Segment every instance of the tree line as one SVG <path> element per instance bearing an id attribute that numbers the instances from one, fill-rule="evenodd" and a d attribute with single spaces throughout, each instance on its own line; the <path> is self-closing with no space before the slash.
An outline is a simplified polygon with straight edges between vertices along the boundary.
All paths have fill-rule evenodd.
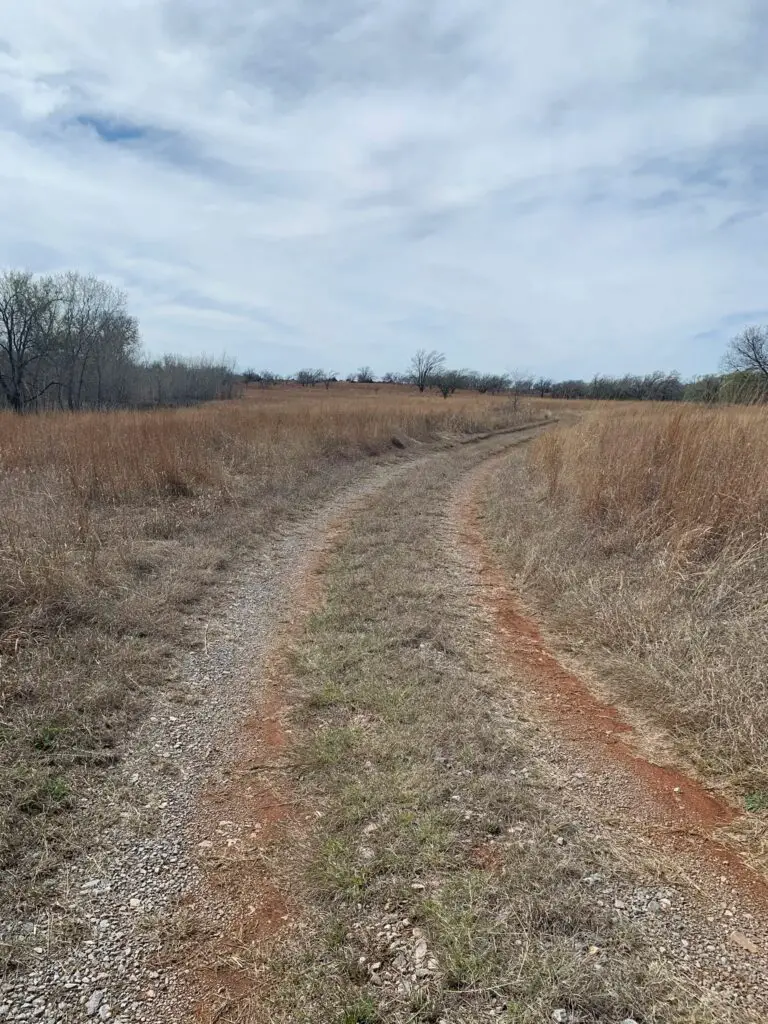
<path id="1" fill-rule="evenodd" d="M 0 274 L 0 406 L 23 412 L 58 408 L 70 410 L 188 404 L 232 395 L 236 379 L 231 367 L 206 358 L 192 360 L 169 356 L 150 361 L 142 355 L 138 320 L 128 312 L 126 295 L 112 285 L 93 276 L 70 272 L 54 275 L 40 275 L 14 270 Z"/>
<path id="2" fill-rule="evenodd" d="M 768 326 L 754 326 L 746 328 L 730 342 L 724 359 L 722 373 L 705 375 L 685 382 L 677 372 L 656 371 L 642 375 L 598 375 L 590 380 L 574 379 L 558 381 L 545 377 L 519 373 L 485 374 L 470 370 L 448 368 L 444 354 L 434 350 L 418 349 L 405 372 L 386 372 L 379 380 L 383 383 L 415 386 L 422 393 L 432 389 L 446 397 L 460 390 L 472 390 L 483 393 L 572 399 L 654 401 L 686 401 L 708 403 L 753 404 L 768 401 Z M 272 372 L 247 370 L 242 379 L 266 387 L 283 380 L 292 380 L 305 387 L 313 387 L 321 384 L 328 388 L 340 380 L 338 372 L 305 368 L 285 379 Z M 347 382 L 372 383 L 378 381 L 370 367 L 365 366 L 345 378 Z"/>
<path id="3" fill-rule="evenodd" d="M 125 293 L 99 278 L 74 272 L 46 276 L 11 270 L 0 274 L 0 406 L 20 412 L 58 408 L 70 410 L 188 404 L 235 395 L 238 380 L 268 386 L 288 378 L 305 387 L 330 387 L 341 379 L 336 371 L 306 367 L 285 379 L 270 370 L 248 370 L 239 377 L 222 361 L 167 356 L 149 361 L 142 352 L 138 320 L 129 313 Z M 418 349 L 405 370 L 385 373 L 380 379 L 383 383 L 415 386 L 421 393 L 432 389 L 446 398 L 458 391 L 574 399 L 722 402 L 755 403 L 768 399 L 768 326 L 748 326 L 730 342 L 721 373 L 684 381 L 678 373 L 657 371 L 643 375 L 599 375 L 589 380 L 558 380 L 517 372 L 493 374 L 448 367 L 444 354 L 436 350 Z M 370 366 L 363 366 L 346 377 L 347 382 L 372 383 L 378 381 Z"/>

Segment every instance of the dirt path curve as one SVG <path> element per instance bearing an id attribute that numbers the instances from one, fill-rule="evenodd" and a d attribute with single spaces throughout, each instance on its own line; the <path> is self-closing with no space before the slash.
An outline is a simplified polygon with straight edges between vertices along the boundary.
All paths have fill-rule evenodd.
<path id="1" fill-rule="evenodd" d="M 462 541 L 476 563 L 476 571 L 482 582 L 481 596 L 495 616 L 506 657 L 523 673 L 550 720 L 557 722 L 560 733 L 600 763 L 623 770 L 634 785 L 628 796 L 634 822 L 665 836 L 677 851 L 727 864 L 753 899 L 765 902 L 768 891 L 763 881 L 751 871 L 718 833 L 737 818 L 737 812 L 724 800 L 675 765 L 658 763 L 647 749 L 647 741 L 637 732 L 616 707 L 601 700 L 579 676 L 561 663 L 547 648 L 536 620 L 527 614 L 499 568 L 483 532 L 482 494 L 485 482 L 495 466 L 491 458 L 466 477 L 458 493 L 454 513 L 459 521 Z"/>
<path id="2" fill-rule="evenodd" d="M 231 787 L 233 755 L 259 749 L 267 759 L 278 759 L 284 741 L 281 700 L 271 683 L 276 667 L 269 659 L 280 637 L 309 604 L 317 564 L 337 529 L 360 503 L 423 459 L 433 457 L 441 448 L 427 446 L 375 466 L 309 516 L 282 529 L 222 590 L 218 614 L 201 624 L 201 648 L 190 654 L 182 670 L 183 684 L 161 691 L 123 757 L 105 801 L 122 811 L 113 827 L 95 836 L 83 859 L 65 867 L 60 898 L 43 919 L 21 923 L 2 921 L 2 939 L 16 926 L 23 931 L 28 965 L 0 979 L 0 1020 L 73 1022 L 88 1019 L 135 1022 L 177 1021 L 182 995 L 172 987 L 173 959 L 166 951 L 195 928 L 203 930 L 196 940 L 202 950 L 212 921 L 223 919 L 225 902 L 237 903 L 238 892 L 222 900 L 224 889 L 218 880 L 207 922 L 188 908 L 192 891 L 214 863 L 229 887 L 233 883 L 232 860 L 244 858 L 235 820 L 249 806 L 253 820 L 264 821 L 265 838 L 290 816 L 265 786 Z M 265 935 L 286 912 L 274 899 L 272 907 L 255 915 L 259 935 Z M 247 855 L 259 859 L 265 840 L 255 836 Z M 257 779 L 262 770 L 255 765 L 245 774 Z"/>
<path id="3" fill-rule="evenodd" d="M 487 438 L 419 463 L 385 468 L 326 514 L 306 550 L 282 618 L 258 664 L 260 700 L 251 704 L 245 726 L 232 738 L 223 772 L 206 787 L 186 834 L 198 871 L 166 946 L 163 968 L 171 981 L 166 996 L 157 1002 L 149 1021 L 262 1021 L 274 987 L 286 988 L 288 1020 L 295 977 L 274 978 L 269 961 L 285 963 L 287 949 L 309 947 L 311 960 L 332 965 L 336 953 L 318 944 L 302 878 L 317 832 L 319 811 L 297 780 L 304 768 L 296 762 L 295 707 L 308 698 L 294 687 L 292 664 L 284 659 L 291 640 L 339 568 L 336 561 L 350 531 L 361 545 L 368 529 L 382 529 L 396 512 L 402 517 L 402 547 L 363 573 L 367 587 L 374 578 L 377 592 L 412 587 L 407 576 L 392 577 L 417 558 L 412 519 L 430 531 L 435 578 L 422 591 L 448 615 L 462 615 L 466 657 L 491 665 L 506 688 L 491 698 L 490 713 L 500 732 L 523 730 L 527 773 L 540 774 L 552 794 L 552 822 L 543 821 L 543 835 L 564 819 L 584 839 L 567 839 L 575 848 L 602 848 L 613 870 L 584 877 L 596 907 L 636 926 L 664 965 L 693 991 L 723 993 L 729 1021 L 763 1020 L 768 969 L 764 943 L 768 930 L 763 884 L 718 837 L 717 830 L 731 821 L 732 811 L 682 772 L 655 765 L 631 744 L 632 733 L 616 709 L 604 706 L 546 650 L 535 624 L 523 615 L 482 538 L 482 484 L 498 456 L 513 454 L 537 429 L 511 436 Z M 471 870 L 499 871 L 508 847 L 480 831 L 467 848 Z M 376 928 L 381 910 L 359 908 L 355 929 Z M 466 801 L 461 786 L 473 784 L 474 772 L 457 775 L 450 800 Z M 421 1019 L 398 1007 L 399 989 L 391 995 L 391 1020 Z M 472 681 L 460 666 L 456 692 L 471 692 Z M 557 906 L 558 891 L 540 893 L 541 906 Z M 368 652 L 354 648 L 362 674 Z M 426 626 L 422 647 L 429 655 L 433 646 Z M 360 716 L 360 698 L 352 699 L 355 722 Z M 381 627 L 389 643 L 392 629 L 382 620 Z M 385 963 L 387 952 L 370 954 Z M 439 666 L 446 655 L 434 649 Z M 373 853 L 364 842 L 361 857 Z M 480 698 L 487 706 L 491 689 Z"/>
<path id="4" fill-rule="evenodd" d="M 509 671 L 511 683 L 523 698 L 532 718 L 542 725 L 555 771 L 582 807 L 582 815 L 605 831 L 618 855 L 675 884 L 679 893 L 677 931 L 688 937 L 678 949 L 687 971 L 693 962 L 701 969 L 703 984 L 747 986 L 768 976 L 768 887 L 764 876 L 752 868 L 727 831 L 739 814 L 724 800 L 678 766 L 658 760 L 653 743 L 633 728 L 619 709 L 600 699 L 586 682 L 548 650 L 537 622 L 529 615 L 496 561 L 484 531 L 484 486 L 501 457 L 520 457 L 501 451 L 465 474 L 451 501 L 448 518 L 450 539 L 456 546 L 477 605 L 493 622 L 497 652 Z"/>
<path id="5" fill-rule="evenodd" d="M 698 992 L 723 992 L 732 1022 L 764 1020 L 768 982 L 762 890 L 715 834 L 729 811 L 687 779 L 659 772 L 626 745 L 628 734 L 614 710 L 590 704 L 587 691 L 544 650 L 535 626 L 522 617 L 483 543 L 479 497 L 495 458 L 535 436 L 537 428 L 379 466 L 273 545 L 258 564 L 245 567 L 187 671 L 190 700 L 159 705 L 125 766 L 126 785 L 142 787 L 154 822 L 143 838 L 117 832 L 69 890 L 85 939 L 66 954 L 49 956 L 2 991 L 5 1020 L 112 1020 L 123 1024 L 248 1021 L 478 1021 L 502 1014 L 511 987 L 453 983 L 443 968 L 452 947 L 439 939 L 465 907 L 448 900 L 430 932 L 409 933 L 412 916 L 433 914 L 444 893 L 455 891 L 477 900 L 477 920 L 456 919 L 456 936 L 476 930 L 485 951 L 501 950 L 500 972 L 520 954 L 515 983 L 531 970 L 527 942 L 549 956 L 557 934 L 557 963 L 588 964 L 628 979 L 596 944 L 581 951 L 579 941 L 607 917 L 611 922 L 610 948 L 622 949 L 616 926 L 635 924 L 663 964 Z M 306 900 L 305 867 L 330 820 L 349 825 L 335 856 L 347 858 L 344 877 L 376 877 L 376 885 L 333 897 L 341 930 L 323 939 L 323 908 Z M 298 728 L 322 738 L 328 726 L 352 744 L 339 760 L 301 765 Z M 272 972 L 293 946 L 303 951 L 305 970 L 320 972 L 299 1017 L 294 1005 L 301 980 L 292 966 L 282 978 Z M 366 998 L 350 1017 L 324 1011 L 331 978 L 340 992 L 362 987 Z M 343 808 L 343 789 L 350 777 L 378 817 L 364 833 L 358 810 Z M 310 637 L 302 635 L 307 613 L 329 592 L 336 603 Z M 474 942 L 454 971 L 473 977 Z M 335 696 L 312 693 L 328 671 Z M 434 827 L 426 844 L 413 832 L 413 822 Z M 366 1016 L 371 1000 L 384 1000 L 388 1014 Z M 296 638 L 311 670 L 296 672 Z M 555 998 L 560 967 L 544 968 Z M 574 945 L 570 915 L 583 904 Z M 608 872 L 589 871 L 601 850 Z M 380 974 L 369 983 L 368 962 L 379 963 Z M 421 809 L 416 817 L 400 813 L 413 803 Z M 286 1011 L 270 1016 L 273 996 Z M 423 951 L 435 941 L 435 966 Z M 579 973 L 569 974 L 569 989 L 579 988 Z M 440 1003 L 446 1015 L 427 1015 Z M 422 997 L 425 1016 L 411 1002 Z"/>
<path id="6" fill-rule="evenodd" d="M 188 656 L 180 684 L 160 693 L 124 755 L 106 798 L 114 809 L 115 824 L 95 835 L 84 859 L 68 865 L 61 882 L 61 899 L 41 921 L 3 922 L 3 938 L 17 927 L 23 934 L 28 965 L 0 980 L 0 1020 L 75 1022 L 86 1018 L 128 1023 L 178 1021 L 183 1006 L 194 1003 L 193 977 L 209 993 L 214 980 L 224 993 L 207 1001 L 198 1019 L 220 1020 L 228 999 L 220 974 L 231 960 L 236 976 L 243 940 L 263 943 L 284 929 L 292 908 L 271 881 L 280 870 L 271 859 L 290 832 L 292 844 L 299 843 L 305 812 L 282 785 L 290 729 L 282 684 L 281 641 L 313 604 L 318 572 L 339 531 L 372 496 L 443 452 L 485 443 L 481 437 L 419 448 L 375 466 L 309 516 L 285 529 L 239 570 L 224 590 L 217 614 L 201 624 L 201 648 Z M 193 960 L 181 962 L 191 948 L 196 951 Z"/>
<path id="7" fill-rule="evenodd" d="M 414 931 L 416 953 L 409 952 L 408 920 L 433 911 L 442 891 L 464 891 L 487 908 L 472 926 L 483 949 L 499 919 L 512 922 L 502 959 L 530 943 L 548 957 L 552 935 L 563 930 L 562 965 L 548 968 L 553 995 L 561 982 L 572 996 L 580 983 L 567 964 L 583 961 L 587 973 L 604 965 L 618 981 L 623 967 L 602 958 L 612 946 L 655 976 L 671 973 L 703 1007 L 713 991 L 724 997 L 722 1021 L 764 1020 L 768 978 L 762 884 L 717 837 L 717 829 L 730 821 L 730 810 L 685 775 L 653 765 L 628 743 L 632 735 L 616 710 L 598 704 L 579 680 L 546 651 L 535 625 L 522 615 L 483 541 L 480 499 L 485 475 L 494 471 L 495 458 L 536 435 L 534 429 L 509 438 L 489 438 L 380 475 L 323 523 L 290 600 L 290 609 L 260 665 L 261 700 L 230 747 L 226 771 L 204 792 L 189 840 L 198 850 L 198 874 L 165 952 L 171 988 L 151 1020 L 217 1021 L 414 1020 L 477 1021 L 503 1012 L 506 985 L 457 988 L 439 973 L 454 939 L 441 949 L 439 933 L 464 906 L 445 904 L 436 933 Z M 333 892 L 331 946 L 323 932 L 331 906 L 313 905 L 313 888 L 302 875 L 328 839 L 336 845 L 333 868 L 340 878 L 376 878 L 375 888 Z M 296 751 L 314 749 L 298 727 L 317 741 L 340 730 L 351 744 L 338 762 L 298 764 Z M 419 801 L 437 830 L 426 847 L 414 840 L 402 807 Z M 307 637 L 302 620 L 321 594 L 333 602 Z M 342 805 L 348 784 L 374 817 L 365 830 L 357 809 Z M 326 1007 L 350 988 L 362 996 L 339 1016 Z M 300 650 L 311 667 L 299 673 L 285 654 L 301 636 Z M 445 1008 L 441 1017 L 413 1013 L 414 997 Z M 423 947 L 435 939 L 435 968 L 425 967 Z M 570 913 L 585 947 L 572 946 Z M 564 1020 L 613 1020 L 565 1013 Z M 581 994 L 582 1010 L 594 999 L 614 997 Z M 523 954 L 517 978 L 531 970 Z M 398 747 L 403 761 L 392 764 L 392 746 Z M 384 679 L 396 684 L 389 704 Z M 508 827 L 487 829 L 499 815 Z M 353 737 L 365 737 L 356 755 Z M 463 955 L 476 956 L 474 941 Z"/>

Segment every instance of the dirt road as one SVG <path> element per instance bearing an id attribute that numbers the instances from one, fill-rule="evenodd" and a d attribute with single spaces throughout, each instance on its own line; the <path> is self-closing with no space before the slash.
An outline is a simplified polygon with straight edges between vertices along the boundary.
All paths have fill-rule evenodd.
<path id="1" fill-rule="evenodd" d="M 482 483 L 499 458 L 519 458 L 536 428 L 454 447 L 379 468 L 275 549 L 270 566 L 247 567 L 208 644 L 203 700 L 183 722 L 181 747 L 198 753 L 155 799 L 163 804 L 154 860 L 127 850 L 116 875 L 109 863 L 96 870 L 83 915 L 96 921 L 96 938 L 38 969 L 37 986 L 5 991 L 6 1019 L 158 1021 L 471 1022 L 479 1021 L 648 1022 L 759 1021 L 768 1013 L 764 886 L 722 834 L 734 812 L 674 766 L 657 767 L 618 709 L 603 706 L 576 672 L 559 665 L 495 564 L 483 537 Z M 198 754 L 207 729 L 207 756 Z"/>

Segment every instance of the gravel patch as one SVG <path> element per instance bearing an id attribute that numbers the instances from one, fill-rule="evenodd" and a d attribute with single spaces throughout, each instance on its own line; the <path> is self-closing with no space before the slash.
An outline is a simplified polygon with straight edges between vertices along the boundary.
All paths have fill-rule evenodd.
<path id="1" fill-rule="evenodd" d="M 255 561 L 242 568 L 226 589 L 215 619 L 202 625 L 202 649 L 187 656 L 182 686 L 160 695 L 115 772 L 110 798 L 114 823 L 93 837 L 92 847 L 62 874 L 59 899 L 42 919 L 4 921 L 0 926 L 0 939 L 17 947 L 25 965 L 0 981 L 0 1021 L 80 1021 L 149 1022 L 175 1018 L 159 1008 L 167 1000 L 171 978 L 156 966 L 163 938 L 183 897 L 195 886 L 200 869 L 191 838 L 196 799 L 203 787 L 221 780 L 229 755 L 227 743 L 255 699 L 254 684 L 279 624 L 290 614 L 292 599 L 333 526 L 356 505 L 414 462 L 410 459 L 378 466 L 281 538 L 269 542 Z"/>

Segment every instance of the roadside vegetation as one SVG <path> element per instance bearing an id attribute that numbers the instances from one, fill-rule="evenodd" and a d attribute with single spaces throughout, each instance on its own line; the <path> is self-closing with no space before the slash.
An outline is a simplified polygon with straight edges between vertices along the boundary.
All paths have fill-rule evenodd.
<path id="1" fill-rule="evenodd" d="M 496 545 L 524 595 L 537 609 L 559 648 L 588 666 L 613 698 L 668 730 L 686 756 L 708 777 L 734 786 L 752 810 L 768 805 L 768 708 L 765 667 L 767 662 L 768 548 L 768 410 L 762 408 L 637 405 L 592 408 L 577 425 L 547 433 L 532 446 L 527 466 L 509 462 L 501 468 L 488 495 L 489 521 Z"/>
<path id="2" fill-rule="evenodd" d="M 0 500 L 4 512 L 0 545 L 0 865 L 6 873 L 5 896 L 13 900 L 44 884 L 62 857 L 76 850 L 88 825 L 82 804 L 96 801 L 99 775 L 120 759 L 123 742 L 157 687 L 172 685 L 183 650 L 202 642 L 201 609 L 208 589 L 280 524 L 300 515 L 363 469 L 371 456 L 402 453 L 442 439 L 515 425 L 528 413 L 506 397 L 464 396 L 449 404 L 417 394 L 357 389 L 311 392 L 296 388 L 253 392 L 250 399 L 173 410 L 55 413 L 26 416 L 0 412 Z"/>

